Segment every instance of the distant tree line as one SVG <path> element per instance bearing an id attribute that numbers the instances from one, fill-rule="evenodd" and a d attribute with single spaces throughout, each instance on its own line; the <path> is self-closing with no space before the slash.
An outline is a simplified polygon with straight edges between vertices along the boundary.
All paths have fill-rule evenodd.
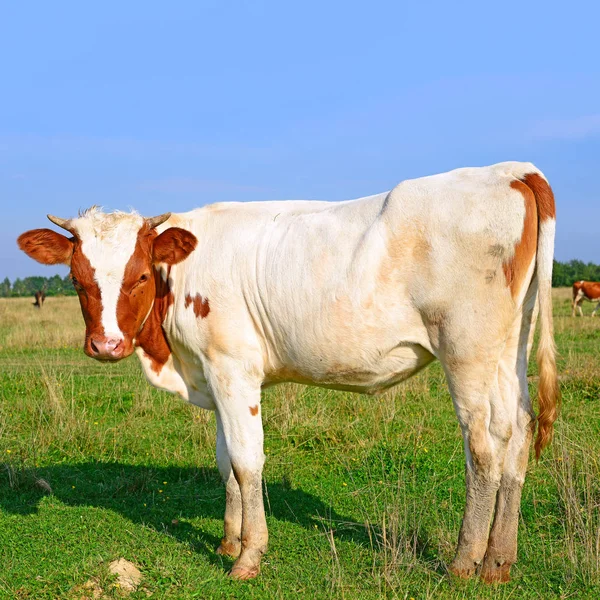
<path id="1" fill-rule="evenodd" d="M 22 279 L 17 278 L 12 284 L 7 276 L 0 284 L 0 297 L 17 297 L 32 296 L 39 290 L 45 289 L 46 296 L 77 295 L 68 275 L 62 278 L 57 274 L 51 277 L 35 276 Z M 600 281 L 600 265 L 592 263 L 585 263 L 579 260 L 572 260 L 568 262 L 554 261 L 553 278 L 553 287 L 569 287 L 576 281 L 582 280 Z"/>
<path id="2" fill-rule="evenodd" d="M 554 261 L 553 274 L 553 287 L 570 287 L 575 282 L 580 280 L 595 281 L 600 282 L 600 265 L 592 263 L 585 263 L 579 260 L 572 260 L 567 262 Z"/>
<path id="3" fill-rule="evenodd" d="M 0 284 L 0 297 L 22 297 L 33 296 L 38 291 L 44 289 L 47 296 L 77 295 L 68 275 L 63 278 L 58 275 L 50 277 L 37 276 L 27 277 L 22 279 L 17 278 L 12 284 L 7 276 Z"/>

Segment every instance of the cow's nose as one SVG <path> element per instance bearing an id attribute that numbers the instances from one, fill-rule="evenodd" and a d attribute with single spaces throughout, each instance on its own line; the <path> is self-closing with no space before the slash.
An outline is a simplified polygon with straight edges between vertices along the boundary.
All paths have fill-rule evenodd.
<path id="1" fill-rule="evenodd" d="M 121 358 L 123 354 L 123 348 L 122 339 L 114 337 L 100 336 L 92 336 L 90 340 L 90 347 L 95 358 L 113 360 Z"/>

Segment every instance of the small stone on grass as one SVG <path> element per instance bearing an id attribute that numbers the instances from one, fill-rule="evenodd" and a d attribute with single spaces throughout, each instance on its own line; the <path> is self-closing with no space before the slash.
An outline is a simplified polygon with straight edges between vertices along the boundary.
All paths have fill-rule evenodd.
<path id="1" fill-rule="evenodd" d="M 141 582 L 142 578 L 142 575 L 138 568 L 132 563 L 123 558 L 119 558 L 109 564 L 109 570 L 111 574 L 118 575 L 115 584 L 121 590 L 127 592 L 132 592 L 136 590 Z"/>

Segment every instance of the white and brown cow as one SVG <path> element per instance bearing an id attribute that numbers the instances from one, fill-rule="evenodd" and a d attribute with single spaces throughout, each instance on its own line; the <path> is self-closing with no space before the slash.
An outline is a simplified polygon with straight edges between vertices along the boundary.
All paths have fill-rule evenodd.
<path id="1" fill-rule="evenodd" d="M 186 213 L 146 219 L 134 213 L 104 213 L 94 207 L 72 220 L 49 218 L 71 234 L 67 237 L 48 229 L 31 230 L 19 236 L 19 247 L 42 264 L 69 264 L 86 324 L 85 353 L 99 360 L 116 361 L 136 352 L 150 383 L 216 413 L 218 466 L 226 485 L 224 537 L 217 551 L 238 557 L 230 574 L 240 580 L 256 576 L 268 542 L 261 485 L 264 457 L 261 412 L 261 388 L 285 381 L 372 394 L 382 392 L 411 376 L 437 358 L 443 365 L 464 439 L 467 495 L 465 512 L 452 572 L 468 578 L 480 567 L 484 581 L 506 581 L 517 556 L 518 512 L 535 420 L 527 386 L 527 365 L 539 306 L 541 333 L 537 357 L 540 375 L 537 456 L 551 438 L 558 398 L 552 318 L 551 281 L 555 227 L 555 199 L 543 174 L 531 163 L 510 162 L 482 168 L 467 168 L 401 183 L 390 192 L 345 202 L 298 201 L 215 204 Z"/>
<path id="2" fill-rule="evenodd" d="M 579 309 L 579 313 L 583 318 L 583 313 L 581 305 L 585 299 L 596 304 L 591 316 L 594 317 L 600 305 L 600 282 L 594 282 L 582 280 L 581 281 L 575 282 L 572 287 L 573 298 L 572 307 L 572 316 L 576 316 L 576 310 Z"/>

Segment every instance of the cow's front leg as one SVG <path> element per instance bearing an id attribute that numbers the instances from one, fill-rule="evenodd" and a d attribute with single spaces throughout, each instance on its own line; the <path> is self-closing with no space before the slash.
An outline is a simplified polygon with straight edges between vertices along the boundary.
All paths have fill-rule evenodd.
<path id="1" fill-rule="evenodd" d="M 248 579 L 258 576 L 261 559 L 267 548 L 268 536 L 262 493 L 262 469 L 264 464 L 263 441 L 263 431 L 260 410 L 260 384 L 223 370 L 218 370 L 209 377 L 218 413 L 218 418 L 234 478 L 239 488 L 241 503 L 241 552 L 230 573 L 234 579 Z M 228 499 L 228 505 L 226 510 L 225 539 L 229 536 L 235 540 L 237 524 L 235 486 L 228 474 L 228 491 L 233 491 L 233 496 Z"/>
<path id="2" fill-rule="evenodd" d="M 217 430 L 216 451 L 217 463 L 222 479 L 226 486 L 226 504 L 224 520 L 224 536 L 217 549 L 217 553 L 237 558 L 240 554 L 241 548 L 242 504 L 239 484 L 235 478 L 227 449 L 223 427 L 220 415 L 216 411 Z"/>

